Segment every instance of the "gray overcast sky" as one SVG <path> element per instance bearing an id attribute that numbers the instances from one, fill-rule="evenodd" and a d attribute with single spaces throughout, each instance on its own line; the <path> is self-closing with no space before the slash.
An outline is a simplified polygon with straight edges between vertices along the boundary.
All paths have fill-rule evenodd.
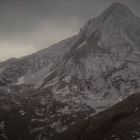
<path id="1" fill-rule="evenodd" d="M 98 15 L 113 2 L 121 2 L 125 4 L 132 10 L 135 15 L 140 16 L 140 0 L 0 0 L 0 62 L 11 57 L 18 57 L 35 52 L 36 51 L 59 41 L 66 38 L 78 33 L 79 29 L 90 19 Z"/>

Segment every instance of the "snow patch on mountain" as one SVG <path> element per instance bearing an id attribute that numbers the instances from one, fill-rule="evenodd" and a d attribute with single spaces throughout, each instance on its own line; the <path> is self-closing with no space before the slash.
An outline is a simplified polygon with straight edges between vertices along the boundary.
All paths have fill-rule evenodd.
<path id="1" fill-rule="evenodd" d="M 25 83 L 25 79 L 24 78 L 26 77 L 23 76 L 19 78 L 16 84 L 17 85 L 21 85 Z"/>
<path id="2" fill-rule="evenodd" d="M 82 47 L 88 43 L 85 41 L 81 43 L 77 48 L 78 49 Z"/>

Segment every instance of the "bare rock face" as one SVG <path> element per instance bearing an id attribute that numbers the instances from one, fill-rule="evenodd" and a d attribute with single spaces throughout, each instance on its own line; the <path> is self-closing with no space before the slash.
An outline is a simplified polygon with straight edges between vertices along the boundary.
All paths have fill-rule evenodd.
<path id="1" fill-rule="evenodd" d="M 75 40 L 76 36 L 74 36 L 59 42 L 55 44 L 50 47 L 39 51 L 35 53 L 18 59 L 14 58 L 8 60 L 4 62 L 0 63 L 0 70 L 1 68 L 0 75 L 0 80 L 2 81 L 8 86 L 10 82 L 11 85 L 19 84 L 24 84 L 23 83 L 28 84 L 36 84 L 39 82 L 49 73 L 51 69 L 54 69 L 55 65 L 56 65 L 62 61 L 62 59 L 66 52 L 68 52 L 72 45 L 74 40 Z M 22 83 L 20 83 L 19 80 L 22 77 L 24 77 L 24 82 Z M 9 83 L 8 82 L 3 80 L 4 79 L 5 79 L 9 81 Z"/>
<path id="2" fill-rule="evenodd" d="M 140 35 L 139 37 L 140 29 L 140 19 L 134 16 L 127 7 L 119 3 L 115 3 L 106 10 L 98 17 L 89 21 L 83 28 L 78 35 L 77 40 L 64 58 L 62 63 L 54 70 L 46 78 L 43 82 L 41 88 L 46 88 L 51 85 L 54 94 L 55 94 L 54 98 L 56 98 L 58 94 L 61 101 L 65 100 L 66 96 L 71 95 L 76 98 L 74 102 L 76 102 L 80 99 L 80 103 L 83 103 L 93 108 L 97 108 L 97 111 L 106 106 L 107 107 L 121 100 L 135 92 L 139 91 L 140 83 L 140 51 L 139 47 Z"/>
<path id="3" fill-rule="evenodd" d="M 95 114 L 108 108 L 114 104 L 124 99 L 128 96 L 140 90 L 140 18 L 136 17 L 127 7 L 119 3 L 115 3 L 102 13 L 99 17 L 89 20 L 85 26 L 80 31 L 77 35 L 60 42 L 50 47 L 40 51 L 34 54 L 17 59 L 13 59 L 0 64 L 0 91 L 1 89 L 0 98 L 2 101 L 2 112 L 6 110 L 7 114 L 10 114 L 11 110 L 16 106 L 18 109 L 16 111 L 20 120 L 29 118 L 26 130 L 26 135 L 31 135 L 38 140 L 48 138 L 56 134 L 64 131 L 79 120 L 83 120 L 95 115 Z M 15 135 L 16 139 L 18 140 L 19 136 Z M 8 101 L 10 105 L 6 105 Z M 12 124 L 7 123 L 8 126 Z"/>

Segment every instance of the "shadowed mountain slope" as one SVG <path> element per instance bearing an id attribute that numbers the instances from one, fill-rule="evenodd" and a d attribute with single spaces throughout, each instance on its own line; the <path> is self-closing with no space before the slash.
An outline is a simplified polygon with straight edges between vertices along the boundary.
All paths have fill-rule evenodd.
<path id="1" fill-rule="evenodd" d="M 52 139 L 55 140 L 138 140 L 139 137 L 140 139 L 140 94 L 138 93 L 129 97 L 123 101 L 100 113 L 89 119 L 82 122 L 80 122 L 73 126 L 68 130 L 62 134 L 59 135 Z"/>

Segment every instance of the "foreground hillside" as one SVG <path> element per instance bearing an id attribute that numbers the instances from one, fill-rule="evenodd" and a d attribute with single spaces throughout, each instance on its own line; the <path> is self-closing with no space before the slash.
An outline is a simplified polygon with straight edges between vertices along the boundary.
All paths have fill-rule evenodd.
<path id="1" fill-rule="evenodd" d="M 140 138 L 140 94 L 138 93 L 129 97 L 123 101 L 100 113 L 89 119 L 76 124 L 76 125 L 73 126 L 68 130 L 62 134 L 55 137 L 53 140 L 139 140 Z"/>

